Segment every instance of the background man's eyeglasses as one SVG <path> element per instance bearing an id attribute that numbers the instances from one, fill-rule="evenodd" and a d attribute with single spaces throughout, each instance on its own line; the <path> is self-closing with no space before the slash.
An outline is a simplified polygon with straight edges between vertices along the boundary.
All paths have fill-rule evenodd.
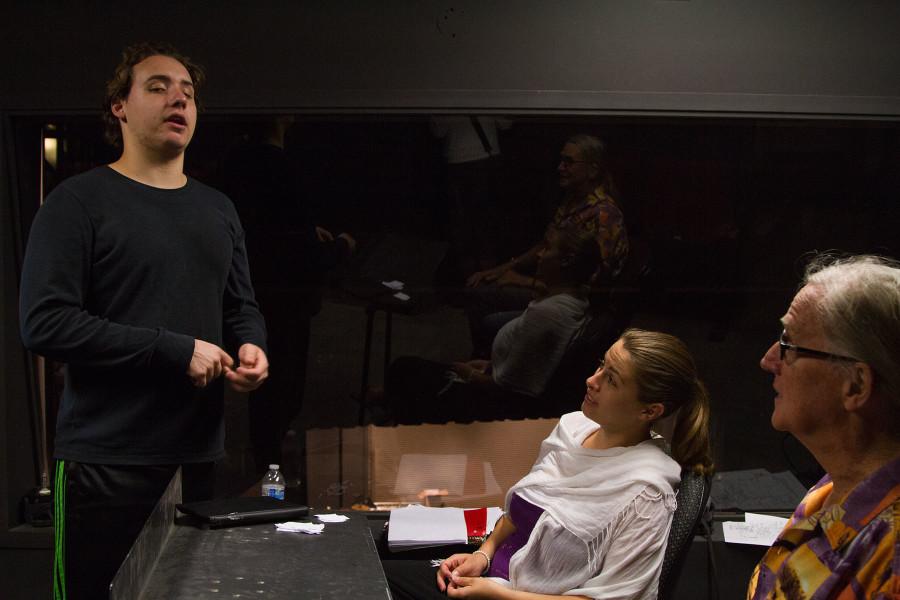
<path id="1" fill-rule="evenodd" d="M 576 160 L 570 157 L 566 156 L 561 156 L 558 163 L 568 166 L 575 164 L 589 162 L 584 160 Z"/>
<path id="2" fill-rule="evenodd" d="M 814 358 L 842 360 L 856 362 L 862 362 L 855 358 L 802 347 L 789 343 L 785 341 L 786 332 L 784 329 L 779 339 L 780 355 L 780 360 L 785 362 L 785 357 L 788 350 L 792 350 L 799 356 L 806 356 Z"/>

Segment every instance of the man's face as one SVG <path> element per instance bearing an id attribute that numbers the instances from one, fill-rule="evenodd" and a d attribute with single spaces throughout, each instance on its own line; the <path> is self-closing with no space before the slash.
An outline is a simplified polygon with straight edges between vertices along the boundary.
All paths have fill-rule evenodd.
<path id="1" fill-rule="evenodd" d="M 579 148 L 574 144 L 570 143 L 566 143 L 560 153 L 560 160 L 557 169 L 559 177 L 559 186 L 565 190 L 576 190 L 581 188 L 590 182 L 596 175 L 596 166 L 585 161 Z"/>
<path id="2" fill-rule="evenodd" d="M 112 103 L 113 114 L 121 120 L 123 138 L 127 149 L 129 142 L 152 152 L 168 154 L 179 154 L 183 152 L 192 138 L 196 124 L 197 112 L 194 96 L 194 87 L 187 69 L 178 61 L 168 56 L 156 55 L 145 59 L 133 67 L 132 86 L 126 99 Z"/>
<path id="3" fill-rule="evenodd" d="M 844 377 L 839 366 L 832 361 L 800 354 L 788 349 L 782 361 L 780 347 L 776 341 L 768 350 L 759 363 L 762 369 L 774 375 L 773 386 L 776 392 L 771 422 L 776 430 L 790 432 L 802 442 L 809 440 L 817 433 L 828 429 L 829 425 L 838 423 L 846 418 L 841 402 Z M 806 286 L 797 293 L 782 321 L 786 334 L 786 341 L 792 344 L 816 350 L 831 351 L 815 307 L 821 293 L 817 288 Z"/>

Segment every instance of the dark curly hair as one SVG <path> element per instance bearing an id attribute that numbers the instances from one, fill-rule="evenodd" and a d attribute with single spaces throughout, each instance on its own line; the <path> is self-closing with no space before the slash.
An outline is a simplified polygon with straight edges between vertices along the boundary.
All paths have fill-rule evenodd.
<path id="1" fill-rule="evenodd" d="M 135 65 L 152 56 L 167 56 L 179 61 L 188 71 L 194 86 L 194 100 L 199 111 L 200 107 L 199 92 L 205 77 L 202 67 L 180 52 L 170 44 L 142 42 L 128 47 L 123 50 L 121 61 L 116 68 L 112 77 L 106 84 L 103 111 L 103 116 L 105 128 L 105 139 L 114 146 L 121 147 L 122 139 L 120 121 L 111 113 L 111 105 L 116 102 L 127 98 L 133 83 L 133 69 Z"/>

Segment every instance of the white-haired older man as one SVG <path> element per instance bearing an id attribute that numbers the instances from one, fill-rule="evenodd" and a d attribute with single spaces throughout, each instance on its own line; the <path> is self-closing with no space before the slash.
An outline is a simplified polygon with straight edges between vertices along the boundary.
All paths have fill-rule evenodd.
<path id="1" fill-rule="evenodd" d="M 784 331 L 761 360 L 761 367 L 774 376 L 775 402 L 771 420 L 775 429 L 790 432 L 810 450 L 827 473 L 808 493 L 752 575 L 747 598 L 835 599 L 840 598 L 900 598 L 900 427 L 900 264 L 876 256 L 856 256 L 849 259 L 819 258 L 808 267 L 802 285 L 782 319 Z"/>

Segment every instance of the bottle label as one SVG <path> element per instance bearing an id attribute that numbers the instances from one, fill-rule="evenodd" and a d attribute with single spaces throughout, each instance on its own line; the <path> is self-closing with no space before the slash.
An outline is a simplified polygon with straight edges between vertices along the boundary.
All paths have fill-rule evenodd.
<path id="1" fill-rule="evenodd" d="M 271 497 L 275 498 L 279 500 L 284 500 L 285 494 L 285 490 L 284 486 L 276 485 L 262 485 L 262 495 Z"/>

